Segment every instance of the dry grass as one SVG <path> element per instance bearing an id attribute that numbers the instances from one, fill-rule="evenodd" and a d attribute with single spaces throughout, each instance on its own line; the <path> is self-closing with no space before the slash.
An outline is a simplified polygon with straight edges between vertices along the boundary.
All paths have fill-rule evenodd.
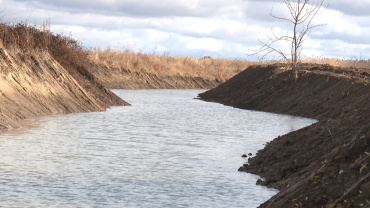
<path id="1" fill-rule="evenodd" d="M 134 72 L 141 72 L 152 73 L 161 76 L 174 76 L 178 75 L 180 76 L 199 77 L 213 79 L 226 80 L 250 66 L 257 64 L 268 64 L 273 62 L 260 62 L 237 59 L 220 59 L 222 58 L 215 59 L 208 57 L 199 58 L 189 57 L 175 57 L 167 55 L 145 54 L 130 49 L 120 50 L 115 50 L 111 48 L 106 49 L 102 49 L 98 47 L 94 47 L 89 50 L 88 55 L 89 59 L 95 64 L 121 68 Z"/>
<path id="2" fill-rule="evenodd" d="M 303 62 L 306 63 L 326 64 L 331 65 L 337 67 L 351 68 L 349 67 L 357 68 L 362 68 L 370 70 L 370 60 L 368 59 L 352 59 L 336 58 L 332 58 L 314 57 L 310 57 L 308 58 L 304 58 Z"/>
<path id="3" fill-rule="evenodd" d="M 271 64 L 279 61 L 268 61 L 262 62 L 238 59 L 215 59 L 208 57 L 199 58 L 189 57 L 174 57 L 167 54 L 162 55 L 152 54 L 144 54 L 139 50 L 134 47 L 118 47 L 118 49 L 97 47 L 94 47 L 88 50 L 84 50 L 82 44 L 71 37 L 53 34 L 49 29 L 50 27 L 48 20 L 38 28 L 25 23 L 13 24 L 7 24 L 0 22 L 0 44 L 9 50 L 15 50 L 30 54 L 39 51 L 46 51 L 73 75 L 81 75 L 90 79 L 94 79 L 94 76 L 87 70 L 88 62 L 100 65 L 128 70 L 132 72 L 139 72 L 152 73 L 161 76 L 181 76 L 200 77 L 213 80 L 216 79 L 224 81 L 252 65 Z M 304 58 L 303 62 L 308 63 L 329 64 L 334 66 L 362 68 L 370 69 L 370 60 L 359 60 L 355 59 L 351 60 L 334 58 L 310 57 Z"/>
<path id="4" fill-rule="evenodd" d="M 89 80 L 95 80 L 95 78 L 88 70 L 89 61 L 81 43 L 70 36 L 66 36 L 55 34 L 50 31 L 50 26 L 48 21 L 44 22 L 39 28 L 23 23 L 14 24 L 10 23 L 2 23 L 0 20 L 0 45 L 15 54 L 21 53 L 33 56 L 42 51 L 48 53 L 70 73 L 74 77 L 82 81 L 86 79 Z"/>
<path id="5" fill-rule="evenodd" d="M 270 64 L 280 62 L 278 61 L 267 61 L 263 62 L 237 59 L 215 59 L 208 57 L 199 58 L 189 57 L 174 57 L 166 54 L 162 55 L 152 54 L 143 54 L 140 50 L 136 50 L 129 47 L 118 49 L 109 48 L 105 49 L 101 47 L 93 47 L 88 52 L 88 56 L 91 62 L 100 65 L 128 70 L 132 72 L 141 72 L 152 73 L 161 76 L 171 76 L 175 75 L 206 78 L 211 79 L 217 79 L 224 81 L 252 65 Z M 309 57 L 311 58 L 304 58 L 303 63 L 327 64 L 340 67 L 346 67 L 365 68 L 370 69 L 370 60 L 352 60 L 333 58 Z"/>

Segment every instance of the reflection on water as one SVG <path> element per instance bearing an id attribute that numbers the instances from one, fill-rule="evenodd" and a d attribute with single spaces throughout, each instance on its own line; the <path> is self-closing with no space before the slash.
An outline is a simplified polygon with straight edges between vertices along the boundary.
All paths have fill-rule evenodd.
<path id="1" fill-rule="evenodd" d="M 193 99 L 201 91 L 193 90 L 142 90 L 138 91 L 116 90 L 117 94 L 133 105 L 129 107 L 113 107 L 104 112 L 74 114 L 31 119 L 32 127 L 19 130 L 5 132 L 0 137 L 0 207 L 256 207 L 277 192 L 254 184 L 258 176 L 237 172 L 238 167 L 246 161 L 241 155 L 245 153 L 253 153 L 262 148 L 263 144 L 278 136 L 313 123 L 313 120 L 280 115 L 242 110 Z"/>

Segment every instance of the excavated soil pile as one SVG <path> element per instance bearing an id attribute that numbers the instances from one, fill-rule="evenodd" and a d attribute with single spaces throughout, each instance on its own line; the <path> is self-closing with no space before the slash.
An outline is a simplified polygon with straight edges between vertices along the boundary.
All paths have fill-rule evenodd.
<path id="1" fill-rule="evenodd" d="M 47 52 L 35 52 L 29 53 L 12 51 L 12 53 L 0 46 L 0 130 L 18 127 L 21 120 L 32 117 L 65 113 L 99 111 L 103 111 L 110 106 L 115 105 L 129 105 L 127 103 L 108 90 L 99 83 L 95 81 L 95 79 L 88 71 L 78 68 L 67 70 L 63 67 Z"/>
<path id="2" fill-rule="evenodd" d="M 314 118 L 318 120 L 316 124 L 277 138 L 270 142 L 238 170 L 260 175 L 264 180 L 258 180 L 257 184 L 269 186 L 279 189 L 279 193 L 259 207 L 370 207 L 370 96 L 369 69 L 337 68 L 326 65 L 304 65 L 300 67 L 299 78 L 296 82 L 291 81 L 290 73 L 284 65 L 275 65 L 250 67 L 227 82 L 216 88 L 199 95 L 202 100 L 217 102 L 240 108 L 286 114 Z"/>
<path id="3" fill-rule="evenodd" d="M 103 65 L 91 64 L 90 69 L 91 71 L 99 80 L 102 83 L 107 87 L 111 89 L 210 89 L 215 87 L 219 85 L 222 81 L 215 79 L 211 80 L 200 77 L 180 76 L 181 75 L 167 76 L 162 76 L 142 71 L 143 72 L 133 72 L 129 70 L 124 69 L 110 66 Z"/>

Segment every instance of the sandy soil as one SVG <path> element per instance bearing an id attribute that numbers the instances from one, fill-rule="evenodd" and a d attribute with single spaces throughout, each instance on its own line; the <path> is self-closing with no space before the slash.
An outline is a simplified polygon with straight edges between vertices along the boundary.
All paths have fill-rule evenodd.
<path id="1" fill-rule="evenodd" d="M 16 52 L 17 51 L 10 52 L 0 47 L 0 130 L 18 127 L 21 120 L 31 117 L 67 113 L 97 111 L 103 111 L 111 105 L 129 105 L 127 103 L 85 74 L 81 71 L 77 70 L 73 77 L 46 52 L 27 54 Z"/>
<path id="2" fill-rule="evenodd" d="M 217 102 L 240 108 L 287 114 L 318 119 L 318 123 L 275 139 L 269 143 L 238 170 L 257 174 L 263 177 L 257 184 L 278 188 L 281 192 L 259 207 L 370 207 L 370 119 L 370 91 L 369 78 L 370 74 L 368 69 L 351 69 L 337 68 L 326 65 L 305 65 L 301 67 L 300 77 L 297 81 L 293 82 L 285 66 L 277 64 L 265 67 L 259 66 L 250 67 L 227 82 L 214 89 L 199 95 L 202 100 Z"/>
<path id="3" fill-rule="evenodd" d="M 144 72 L 132 72 L 125 69 L 102 65 L 91 64 L 90 69 L 91 71 L 99 80 L 102 83 L 107 87 L 111 89 L 210 89 L 215 87 L 222 83 L 221 81 L 216 79 L 211 80 L 200 77 L 168 76 L 162 76 L 155 74 Z"/>

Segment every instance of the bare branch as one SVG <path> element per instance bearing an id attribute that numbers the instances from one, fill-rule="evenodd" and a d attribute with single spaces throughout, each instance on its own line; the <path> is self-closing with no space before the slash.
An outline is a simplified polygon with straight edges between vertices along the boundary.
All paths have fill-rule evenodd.
<path id="1" fill-rule="evenodd" d="M 270 14 L 273 18 L 284 21 L 292 25 L 293 27 L 291 32 L 288 30 L 284 33 L 282 28 L 280 34 L 277 34 L 272 28 L 269 36 L 266 32 L 267 41 L 265 42 L 259 40 L 261 47 L 257 50 L 251 55 L 263 54 L 262 59 L 266 58 L 269 54 L 274 53 L 280 56 L 284 60 L 290 63 L 294 76 L 293 76 L 296 81 L 297 77 L 297 64 L 300 60 L 301 56 L 301 49 L 305 40 L 307 39 L 309 34 L 312 29 L 318 27 L 326 25 L 324 24 L 318 24 L 316 25 L 312 24 L 314 18 L 319 14 L 325 11 L 327 7 L 323 8 L 324 0 L 282 0 L 289 12 L 289 17 L 284 17 L 275 15 L 272 7 Z M 290 53 L 288 54 L 284 52 L 280 49 L 275 48 L 275 43 L 279 42 L 285 42 L 291 44 Z"/>

